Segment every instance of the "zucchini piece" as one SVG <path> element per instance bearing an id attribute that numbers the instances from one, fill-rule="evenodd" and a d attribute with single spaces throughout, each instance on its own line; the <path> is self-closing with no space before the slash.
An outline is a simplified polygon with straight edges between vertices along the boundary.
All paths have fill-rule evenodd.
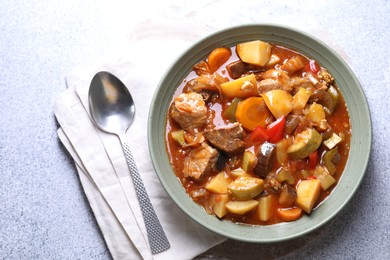
<path id="1" fill-rule="evenodd" d="M 326 190 L 336 182 L 336 181 L 330 174 L 326 167 L 322 166 L 317 166 L 314 171 L 314 175 L 320 182 L 321 186 L 323 190 Z"/>
<path id="2" fill-rule="evenodd" d="M 295 179 L 291 172 L 289 170 L 282 168 L 277 172 L 277 176 L 276 178 L 278 182 L 283 183 L 281 182 L 286 182 L 291 185 L 293 185 L 295 183 Z"/>
<path id="3" fill-rule="evenodd" d="M 229 121 L 233 123 L 236 122 L 236 118 L 235 115 L 237 108 L 239 102 L 243 100 L 242 99 L 237 97 L 235 97 L 232 101 L 228 107 L 224 112 L 223 114 L 224 118 L 228 119 Z"/>
<path id="4" fill-rule="evenodd" d="M 307 157 L 316 150 L 318 149 L 318 148 L 321 144 L 322 140 L 322 136 L 313 128 L 308 128 L 295 136 L 293 144 L 288 147 L 287 152 L 292 159 L 302 159 Z"/>
<path id="5" fill-rule="evenodd" d="M 342 138 L 335 133 L 333 133 L 332 136 L 323 142 L 325 146 L 329 149 L 332 149 L 342 141 Z"/>
<path id="6" fill-rule="evenodd" d="M 262 179 L 251 177 L 239 177 L 228 185 L 228 188 L 234 198 L 235 198 L 242 201 L 244 200 L 248 200 L 253 198 L 260 194 L 264 189 L 264 182 Z"/>
<path id="7" fill-rule="evenodd" d="M 241 168 L 236 168 L 238 169 L 235 169 L 231 171 L 230 170 L 230 174 L 235 178 L 244 177 L 251 177 L 251 175 L 246 172 Z"/>
<path id="8" fill-rule="evenodd" d="M 339 93 L 335 87 L 334 86 L 330 86 L 327 91 L 330 95 L 333 101 L 333 107 L 331 109 L 331 113 L 333 113 L 334 109 L 335 109 L 339 102 L 340 97 Z"/>
<path id="9" fill-rule="evenodd" d="M 247 172 L 252 169 L 253 165 L 254 167 L 255 158 L 254 154 L 251 151 L 247 150 L 244 152 L 242 164 L 242 169 L 246 172 Z"/>
<path id="10" fill-rule="evenodd" d="M 300 170 L 298 173 L 299 178 L 304 179 L 308 178 L 310 175 L 310 171 L 306 169 L 302 169 L 304 170 Z"/>
<path id="11" fill-rule="evenodd" d="M 258 206 L 259 202 L 257 200 L 251 199 L 252 200 L 240 201 L 229 201 L 226 205 L 227 210 L 232 213 L 240 215 L 242 215 L 254 209 Z"/>
<path id="12" fill-rule="evenodd" d="M 321 185 L 319 180 L 315 179 L 311 179 L 307 180 L 304 180 L 299 183 L 297 187 L 297 195 L 296 204 L 307 213 L 310 214 L 315 204 L 319 197 L 321 189 Z"/>
<path id="13" fill-rule="evenodd" d="M 331 150 L 328 151 L 322 156 L 321 161 L 322 165 L 324 165 L 327 169 L 332 176 L 336 171 L 336 168 L 332 161 L 333 157 L 337 154 L 337 147 L 336 147 Z"/>

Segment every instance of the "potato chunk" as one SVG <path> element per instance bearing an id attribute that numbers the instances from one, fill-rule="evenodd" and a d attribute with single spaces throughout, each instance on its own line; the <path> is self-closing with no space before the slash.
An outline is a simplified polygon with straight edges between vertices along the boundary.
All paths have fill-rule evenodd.
<path id="1" fill-rule="evenodd" d="M 293 105 L 293 98 L 289 92 L 279 89 L 274 89 L 262 94 L 262 97 L 266 104 L 269 109 L 275 118 L 278 118 L 282 116 L 286 116 L 292 111 Z"/>
<path id="2" fill-rule="evenodd" d="M 254 209 L 258 206 L 259 202 L 257 200 L 251 199 L 252 200 L 240 201 L 230 201 L 226 204 L 226 208 L 227 208 L 229 212 L 240 215 L 242 215 Z"/>
<path id="3" fill-rule="evenodd" d="M 219 217 L 220 218 L 224 217 L 228 212 L 226 205 L 229 201 L 229 195 L 227 194 L 213 194 L 211 197 L 212 205 L 212 209 L 215 215 Z"/>
<path id="4" fill-rule="evenodd" d="M 208 190 L 212 192 L 221 194 L 229 192 L 228 191 L 228 181 L 226 177 L 224 172 L 220 172 L 210 180 L 208 182 L 205 187 Z"/>
<path id="5" fill-rule="evenodd" d="M 314 102 L 314 103 L 310 105 L 309 110 L 308 117 L 310 121 L 316 125 L 321 126 L 321 122 L 326 119 L 325 111 L 324 110 L 322 105 Z"/>
<path id="6" fill-rule="evenodd" d="M 272 197 L 269 195 L 265 196 L 263 196 L 258 199 L 259 204 L 256 212 L 257 218 L 262 221 L 267 221 L 270 219 L 271 215 Z"/>
<path id="7" fill-rule="evenodd" d="M 254 74 L 249 74 L 251 75 L 244 76 L 240 78 L 220 84 L 221 90 L 223 95 L 230 98 L 238 97 L 239 98 L 245 98 L 258 95 L 257 90 L 257 82 L 256 78 Z"/>
<path id="8" fill-rule="evenodd" d="M 309 180 L 304 180 L 299 183 L 297 189 L 297 195 L 296 204 L 305 211 L 305 212 L 310 214 L 316 202 L 319 197 L 321 189 L 321 185 L 319 180 L 315 179 L 311 179 Z"/>
<path id="9" fill-rule="evenodd" d="M 263 66 L 267 64 L 267 63 L 270 59 L 271 55 L 271 45 L 265 42 L 258 40 L 254 41 L 252 41 L 239 44 L 238 44 L 236 48 L 238 55 L 243 62 L 259 66 Z"/>
<path id="10" fill-rule="evenodd" d="M 317 166 L 314 171 L 314 174 L 319 181 L 323 190 L 326 190 L 333 185 L 336 181 L 330 174 L 326 167 L 322 166 Z"/>
<path id="11" fill-rule="evenodd" d="M 293 103 L 292 101 L 293 108 L 293 112 L 299 114 L 301 114 L 303 109 L 304 109 L 312 93 L 312 90 L 300 87 L 298 91 L 293 97 Z"/>

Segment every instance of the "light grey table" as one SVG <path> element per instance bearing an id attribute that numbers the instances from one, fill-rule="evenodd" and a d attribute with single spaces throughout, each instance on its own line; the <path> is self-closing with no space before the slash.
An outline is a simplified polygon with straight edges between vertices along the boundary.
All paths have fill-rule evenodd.
<path id="1" fill-rule="evenodd" d="M 331 222 L 319 230 L 297 240 L 271 245 L 248 244 L 230 240 L 204 253 L 198 258 L 247 259 L 272 258 L 301 259 L 390 259 L 390 185 L 389 118 L 390 68 L 389 27 L 390 1 L 369 1 L 297 1 L 291 4 L 284 1 L 231 1 L 161 1 L 154 3 L 143 1 L 133 6 L 125 1 L 39 1 L 20 1 L 2 0 L 0 11 L 0 244 L 0 259 L 109 259 L 110 255 L 87 202 L 71 159 L 57 138 L 56 130 L 58 126 L 53 114 L 53 105 L 56 96 L 66 88 L 64 78 L 67 72 L 77 65 L 86 64 L 110 51 L 113 42 L 127 36 L 123 34 L 137 28 L 137 22 L 164 19 L 178 22 L 189 19 L 221 28 L 237 24 L 286 21 L 306 23 L 309 27 L 313 22 L 330 33 L 333 43 L 343 51 L 348 63 L 359 79 L 365 92 L 371 110 L 373 129 L 373 143 L 372 152 L 366 175 L 358 191 L 342 212 Z"/>

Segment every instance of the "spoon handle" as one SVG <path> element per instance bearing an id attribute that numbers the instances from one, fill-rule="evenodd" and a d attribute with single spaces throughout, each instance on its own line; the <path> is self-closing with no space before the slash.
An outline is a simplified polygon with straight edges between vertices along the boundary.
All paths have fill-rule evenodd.
<path id="1" fill-rule="evenodd" d="M 141 210 L 144 220 L 147 232 L 147 234 L 152 253 L 152 254 L 156 254 L 164 251 L 170 249 L 170 244 L 161 225 L 152 205 L 135 163 L 135 161 L 132 155 L 129 145 L 124 141 L 120 137 L 127 162 L 130 170 L 130 174 L 132 178 L 137 196 L 139 201 Z"/>

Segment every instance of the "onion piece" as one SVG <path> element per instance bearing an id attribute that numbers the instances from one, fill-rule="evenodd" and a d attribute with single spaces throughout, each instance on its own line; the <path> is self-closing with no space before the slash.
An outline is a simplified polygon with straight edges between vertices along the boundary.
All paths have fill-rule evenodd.
<path id="1" fill-rule="evenodd" d="M 191 139 L 190 142 L 186 144 L 185 144 L 181 147 L 188 147 L 197 146 L 205 141 L 205 139 L 202 133 L 196 133 L 195 138 L 193 138 L 191 142 Z M 188 135 L 185 135 L 186 138 L 187 136 L 187 141 L 189 141 L 190 137 L 189 139 Z"/>

